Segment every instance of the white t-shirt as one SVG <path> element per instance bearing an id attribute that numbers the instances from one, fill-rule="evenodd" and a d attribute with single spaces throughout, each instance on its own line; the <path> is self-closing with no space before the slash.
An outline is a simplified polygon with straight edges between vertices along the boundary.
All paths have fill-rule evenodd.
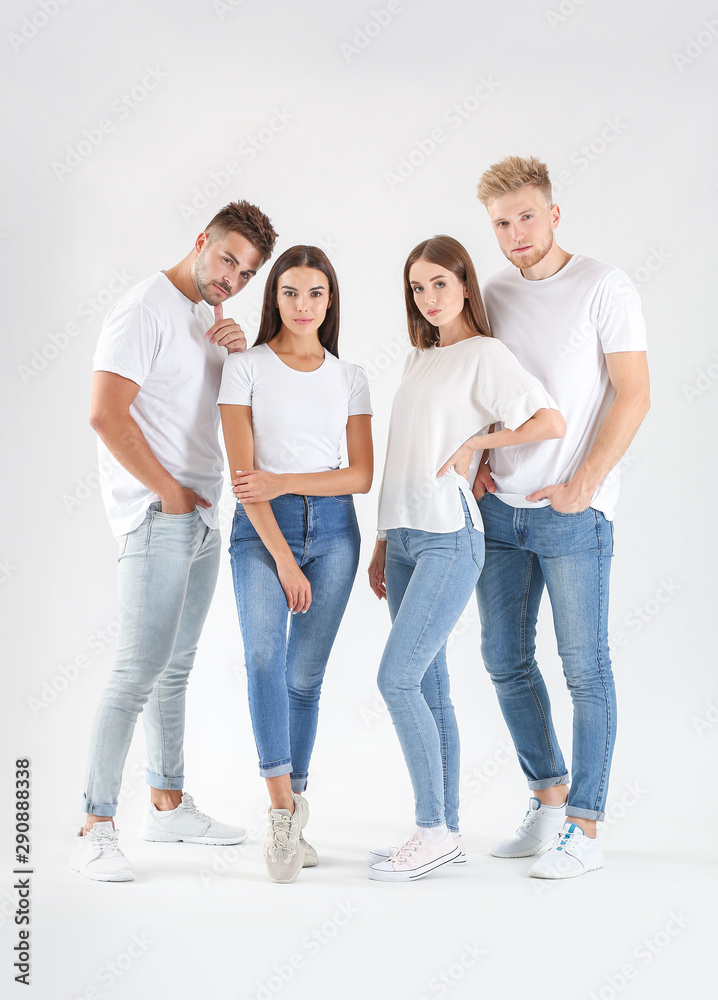
<path id="1" fill-rule="evenodd" d="M 393 401 L 384 474 L 379 501 L 378 530 L 381 538 L 389 528 L 404 527 L 439 533 L 456 532 L 465 524 L 459 489 L 464 494 L 476 529 L 483 530 L 481 517 L 471 489 L 480 457 L 475 453 L 468 482 L 452 470 L 437 480 L 437 471 L 470 436 L 486 431 L 493 422 L 500 421 L 510 429 L 516 429 L 541 408 L 557 408 L 554 402 L 535 377 L 527 373 L 504 345 L 491 337 L 475 336 L 448 346 L 412 350 L 407 358 L 402 379 Z"/>
<path id="2" fill-rule="evenodd" d="M 583 463 L 615 395 L 610 382 L 604 355 L 612 352 L 646 351 L 646 333 L 638 293 L 623 271 L 590 258 L 575 254 L 558 273 L 540 280 L 527 280 L 514 265 L 487 280 L 482 292 L 492 332 L 545 387 L 556 400 L 567 426 L 564 438 L 493 450 L 490 463 L 499 498 L 515 507 L 548 506 L 549 500 L 528 503 L 526 495 L 545 486 L 567 482 Z M 591 505 L 612 520 L 619 489 L 619 476 L 609 474 L 592 497 Z"/>
<path id="3" fill-rule="evenodd" d="M 276 474 L 325 472 L 337 469 L 341 466 L 341 446 L 349 416 L 371 413 L 368 380 L 363 370 L 356 365 L 340 360 L 326 350 L 320 367 L 310 372 L 297 371 L 287 366 L 267 344 L 259 344 L 244 352 L 228 355 L 224 364 L 218 403 L 251 406 L 255 468 Z"/>
<path id="4" fill-rule="evenodd" d="M 155 457 L 181 485 L 193 489 L 213 505 L 209 508 L 197 507 L 204 522 L 212 528 L 218 527 L 218 503 L 222 487 L 223 460 L 218 439 L 219 424 L 216 401 L 226 350 L 205 340 L 204 335 L 215 321 L 213 311 L 206 302 L 194 303 L 181 293 L 161 271 L 131 289 L 107 312 L 94 358 L 92 370 L 112 372 L 134 381 L 141 388 L 129 409 Z M 114 536 L 122 535 L 136 528 L 143 520 L 149 505 L 160 498 L 130 474 L 99 440 L 99 450 L 103 497 Z"/>

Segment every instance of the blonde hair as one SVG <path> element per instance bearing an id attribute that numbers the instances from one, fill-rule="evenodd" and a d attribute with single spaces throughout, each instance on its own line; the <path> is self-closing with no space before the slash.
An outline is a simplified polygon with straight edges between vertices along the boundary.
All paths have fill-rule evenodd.
<path id="1" fill-rule="evenodd" d="M 476 195 L 485 207 L 497 197 L 526 185 L 532 185 L 539 188 L 544 194 L 550 206 L 552 202 L 552 190 L 547 165 L 535 157 L 509 156 L 494 164 L 481 175 Z"/>

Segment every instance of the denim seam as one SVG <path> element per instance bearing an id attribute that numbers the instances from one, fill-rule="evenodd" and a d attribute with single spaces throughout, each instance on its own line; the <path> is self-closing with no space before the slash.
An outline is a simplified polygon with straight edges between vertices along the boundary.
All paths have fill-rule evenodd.
<path id="1" fill-rule="evenodd" d="M 521 618 L 521 648 L 522 664 L 525 676 L 540 718 L 551 765 L 552 777 L 558 776 L 553 748 L 551 743 L 549 730 L 540 700 L 537 695 L 530 672 L 526 652 L 526 630 L 527 608 L 533 566 L 537 555 L 532 552 L 529 559 Z"/>
<path id="2" fill-rule="evenodd" d="M 609 764 L 609 748 L 611 740 L 611 727 L 610 706 L 601 656 L 601 633 L 603 617 L 603 569 L 602 565 L 603 549 L 600 533 L 600 525 L 597 511 L 596 514 L 596 532 L 599 552 L 598 557 L 598 610 L 596 644 L 596 655 L 598 670 L 604 693 L 604 698 L 606 709 L 606 742 L 600 780 L 596 795 L 594 808 L 599 811 L 599 803 L 603 794 L 607 771 Z"/>
<path id="3" fill-rule="evenodd" d="M 428 753 L 421 728 L 405 693 L 406 677 L 409 667 L 414 657 L 417 648 L 428 626 L 428 622 L 437 603 L 447 577 L 456 559 L 456 555 L 458 550 L 458 533 L 455 534 L 455 553 L 447 569 L 441 585 L 438 589 L 428 615 L 425 623 L 405 664 L 404 673 L 402 677 L 402 691 L 404 700 L 409 712 L 413 719 L 415 727 L 420 737 L 426 763 L 428 764 Z M 442 785 L 445 777 L 442 773 Z M 445 813 L 442 821 L 445 821 Z"/>

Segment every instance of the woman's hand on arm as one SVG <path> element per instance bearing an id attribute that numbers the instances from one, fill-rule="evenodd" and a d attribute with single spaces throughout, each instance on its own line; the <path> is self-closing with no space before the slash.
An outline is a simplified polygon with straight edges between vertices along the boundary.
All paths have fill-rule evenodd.
<path id="1" fill-rule="evenodd" d="M 299 567 L 281 531 L 268 501 L 258 501 L 245 505 L 245 512 L 263 543 L 275 561 L 279 580 L 286 597 L 289 610 L 293 612 L 306 611 L 311 603 L 311 586 Z M 251 469 L 254 459 L 251 407 L 238 405 L 220 404 L 224 437 L 230 468 Z"/>
<path id="2" fill-rule="evenodd" d="M 386 540 L 377 539 L 371 561 L 368 569 L 369 581 L 369 585 L 379 599 L 386 598 L 385 575 L 386 545 Z"/>

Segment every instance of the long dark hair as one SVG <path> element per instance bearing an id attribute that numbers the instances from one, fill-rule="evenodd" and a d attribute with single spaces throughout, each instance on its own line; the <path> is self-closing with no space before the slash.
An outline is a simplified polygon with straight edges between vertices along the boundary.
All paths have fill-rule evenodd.
<path id="1" fill-rule="evenodd" d="M 463 318 L 469 328 L 479 335 L 492 336 L 482 299 L 475 270 L 468 252 L 457 240 L 445 235 L 438 235 L 419 244 L 410 253 L 404 268 L 404 286 L 409 336 L 413 346 L 423 349 L 433 346 L 439 339 L 438 330 L 421 313 L 416 305 L 414 292 L 409 281 L 409 271 L 413 264 L 422 259 L 438 265 L 450 271 L 458 280 L 466 285 L 468 295 L 464 301 Z"/>
<path id="2" fill-rule="evenodd" d="M 255 345 L 266 343 L 275 337 L 281 329 L 282 322 L 277 304 L 277 291 L 280 277 L 285 271 L 295 267 L 307 267 L 321 271 L 328 279 L 331 302 L 327 309 L 326 316 L 318 331 L 319 340 L 323 347 L 338 358 L 339 308 L 339 291 L 335 271 L 325 253 L 315 246 L 298 245 L 290 248 L 281 254 L 272 267 L 266 283 L 259 331 Z"/>

